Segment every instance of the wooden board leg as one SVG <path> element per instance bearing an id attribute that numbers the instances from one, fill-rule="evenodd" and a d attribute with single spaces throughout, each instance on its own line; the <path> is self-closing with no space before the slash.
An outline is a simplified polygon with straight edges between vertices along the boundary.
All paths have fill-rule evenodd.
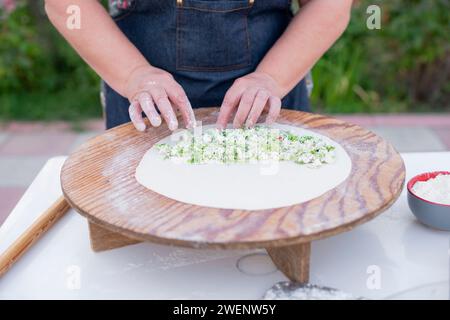
<path id="1" fill-rule="evenodd" d="M 280 270 L 284 274 L 292 281 L 302 283 L 307 283 L 309 280 L 309 271 L 310 261 L 311 243 L 303 243 L 294 245 L 281 247 L 267 248 L 266 249 L 269 255 L 274 263 Z"/>
<path id="2" fill-rule="evenodd" d="M 88 222 L 89 226 L 90 241 L 92 250 L 96 252 L 104 251 L 113 249 L 141 242 L 140 240 L 132 239 L 117 233 L 112 232 L 91 222 Z"/>

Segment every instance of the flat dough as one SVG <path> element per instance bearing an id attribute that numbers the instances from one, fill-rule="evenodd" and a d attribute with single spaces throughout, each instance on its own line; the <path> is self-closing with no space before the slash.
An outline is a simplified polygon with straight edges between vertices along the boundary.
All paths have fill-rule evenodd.
<path id="1" fill-rule="evenodd" d="M 332 164 L 325 164 L 318 168 L 312 168 L 287 161 L 281 161 L 277 163 L 239 164 L 192 164 L 178 163 L 172 160 L 164 159 L 159 153 L 154 146 L 147 151 L 136 169 L 135 177 L 139 183 L 147 188 L 164 196 L 178 201 L 201 206 L 229 209 L 262 210 L 289 206 L 305 202 L 320 196 L 343 182 L 351 172 L 351 159 L 343 148 L 337 143 L 327 137 L 308 130 L 288 125 L 274 124 L 272 127 L 290 131 L 299 135 L 311 135 L 323 139 L 336 147 L 336 161 Z M 172 136 L 163 139 L 158 143 L 173 143 Z M 205 129 L 213 126 L 204 126 Z"/>

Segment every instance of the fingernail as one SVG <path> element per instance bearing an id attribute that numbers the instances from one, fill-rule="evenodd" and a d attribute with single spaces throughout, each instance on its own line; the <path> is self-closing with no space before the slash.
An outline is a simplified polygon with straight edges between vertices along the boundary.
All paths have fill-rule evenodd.
<path id="1" fill-rule="evenodd" d="M 170 119 L 168 125 L 169 129 L 172 131 L 176 130 L 178 126 L 178 122 L 176 120 L 172 119 Z"/>
<path id="2" fill-rule="evenodd" d="M 141 123 L 136 123 L 135 126 L 137 130 L 141 132 L 145 131 L 146 127 L 145 123 L 143 123 L 139 122 Z"/>
<path id="3" fill-rule="evenodd" d="M 152 116 L 150 117 L 150 121 L 152 125 L 152 126 L 157 127 L 159 127 L 161 125 L 162 121 L 160 117 L 158 116 Z"/>
<path id="4" fill-rule="evenodd" d="M 195 128 L 197 126 L 197 122 L 195 118 L 195 117 L 191 119 L 190 118 L 189 124 L 193 127 L 191 128 Z"/>
<path id="5" fill-rule="evenodd" d="M 196 127 L 196 123 L 195 114 L 189 101 L 188 100 L 189 110 L 189 124 L 192 128 Z"/>
<path id="6" fill-rule="evenodd" d="M 253 121 L 249 120 L 247 120 L 245 126 L 248 128 L 252 127 L 254 125 Z"/>

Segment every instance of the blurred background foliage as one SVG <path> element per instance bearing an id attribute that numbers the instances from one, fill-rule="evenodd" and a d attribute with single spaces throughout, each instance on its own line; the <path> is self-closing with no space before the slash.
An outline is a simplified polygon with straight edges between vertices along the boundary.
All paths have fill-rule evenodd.
<path id="1" fill-rule="evenodd" d="M 89 68 L 51 25 L 45 14 L 43 1 L 39 0 L 16 1 L 15 9 L 8 13 L 2 11 L 0 21 L 0 118 L 7 120 L 11 119 L 24 120 L 76 120 L 101 116 L 101 109 L 99 99 L 99 93 L 100 85 L 98 76 Z"/>
<path id="2" fill-rule="evenodd" d="M 360 0 L 355 2 L 351 23 L 343 36 L 326 54 L 313 69 L 314 86 L 312 104 L 315 111 L 332 113 L 375 112 L 444 112 L 450 110 L 450 19 L 450 0 L 392 0 L 388 1 Z M 41 0 L 9 0 L 14 3 L 14 9 L 0 9 L 0 120 L 78 120 L 101 116 L 99 97 L 99 79 L 60 36 L 47 20 Z M 368 30 L 366 26 L 367 5 L 378 4 L 382 9 L 381 30 Z"/>
<path id="3" fill-rule="evenodd" d="M 450 111 L 450 0 L 393 0 L 387 1 L 361 0 L 355 2 L 350 25 L 343 36 L 325 55 L 316 65 L 313 70 L 315 85 L 312 98 L 313 105 L 326 112 L 401 112 L 422 111 L 435 112 Z M 382 9 L 381 30 L 368 30 L 366 23 L 367 16 L 366 9 L 370 4 L 378 4 Z"/>

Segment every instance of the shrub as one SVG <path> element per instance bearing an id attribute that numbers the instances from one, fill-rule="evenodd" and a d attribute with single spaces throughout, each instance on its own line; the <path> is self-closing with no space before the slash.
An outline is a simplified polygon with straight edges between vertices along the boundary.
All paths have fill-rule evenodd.
<path id="1" fill-rule="evenodd" d="M 342 37 L 317 64 L 313 70 L 315 89 L 312 96 L 313 104 L 328 112 L 364 112 L 425 110 L 430 111 L 442 111 L 449 110 L 450 86 L 450 39 L 448 14 L 450 7 L 450 0 L 412 0 L 407 2 L 400 0 L 381 1 L 363 0 L 356 2 L 348 29 Z M 371 4 L 379 4 L 382 10 L 382 21 L 381 30 L 368 30 L 366 26 L 366 7 Z"/>
<path id="2" fill-rule="evenodd" d="M 98 96 L 99 86 L 99 79 L 49 23 L 43 9 L 42 1 L 31 0 L 17 2 L 17 8 L 7 15 L 0 12 L 0 73 L 0 118 L 5 119 L 74 119 L 101 115 Z"/>

